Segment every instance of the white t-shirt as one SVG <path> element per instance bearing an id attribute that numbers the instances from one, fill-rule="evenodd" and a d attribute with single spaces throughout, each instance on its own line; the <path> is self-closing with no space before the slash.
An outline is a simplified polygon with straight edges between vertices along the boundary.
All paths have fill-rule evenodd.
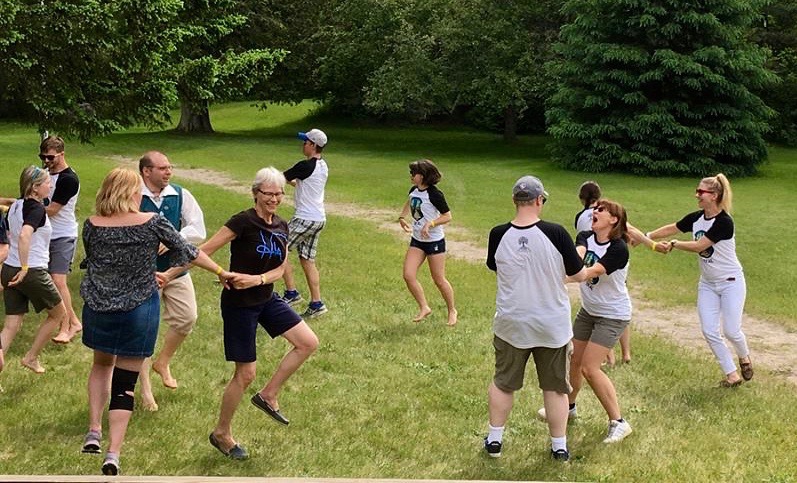
<path id="1" fill-rule="evenodd" d="M 722 281 L 742 275 L 742 267 L 736 255 L 734 226 L 733 219 L 724 210 L 712 218 L 706 218 L 703 211 L 697 211 L 687 215 L 675 224 L 681 232 L 691 232 L 694 240 L 698 240 L 704 236 L 708 237 L 714 244 L 699 254 L 701 277 L 704 281 L 713 282 Z"/>
<path id="2" fill-rule="evenodd" d="M 443 226 L 441 225 L 429 228 L 429 237 L 424 239 L 421 235 L 421 231 L 425 224 L 436 219 L 442 214 L 448 212 L 449 208 L 443 194 L 436 186 L 432 185 L 423 190 L 413 186 L 409 192 L 409 197 L 410 215 L 412 218 L 412 236 L 415 240 L 423 242 L 434 242 L 442 240 L 445 236 Z"/>
<path id="3" fill-rule="evenodd" d="M 325 187 L 328 177 L 328 166 L 323 158 L 312 158 L 297 163 L 284 173 L 287 181 L 296 180 L 296 188 L 294 197 L 295 207 L 294 217 L 310 221 L 326 221 L 324 201 L 325 195 Z"/>
<path id="4" fill-rule="evenodd" d="M 629 265 L 629 251 L 626 243 L 620 239 L 599 243 L 592 231 L 583 231 L 577 234 L 576 245 L 585 247 L 584 265 L 589 268 L 599 262 L 606 270 L 606 274 L 588 280 L 580 284 L 582 307 L 592 316 L 623 320 L 631 320 L 632 307 L 626 284 Z"/>

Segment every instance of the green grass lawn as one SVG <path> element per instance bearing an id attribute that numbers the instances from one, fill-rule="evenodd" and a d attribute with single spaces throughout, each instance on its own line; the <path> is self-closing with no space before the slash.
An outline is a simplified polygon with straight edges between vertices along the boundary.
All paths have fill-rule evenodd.
<path id="1" fill-rule="evenodd" d="M 565 466 L 549 461 L 547 427 L 533 418 L 542 401 L 533 376 L 518 394 L 505 439 L 504 458 L 488 459 L 479 446 L 486 429 L 486 387 L 492 374 L 491 320 L 494 309 L 495 277 L 483 265 L 448 259 L 448 274 L 457 294 L 460 324 L 452 330 L 445 326 L 445 307 L 425 269 L 421 278 L 435 313 L 419 326 L 408 321 L 417 310 L 400 276 L 406 242 L 377 230 L 375 220 L 332 216 L 322 237 L 319 262 L 324 296 L 331 313 L 311 323 L 322 341 L 318 351 L 287 384 L 279 402 L 292 425 L 281 427 L 244 400 L 234 422 L 235 435 L 253 456 L 243 463 L 226 460 L 206 442 L 232 365 L 223 361 L 217 287 L 206 272 L 195 273 L 201 321 L 171 366 L 182 386 L 168 392 L 153 375 L 160 412 L 135 412 L 122 455 L 123 474 L 422 478 L 595 481 L 795 481 L 793 421 L 797 420 L 793 386 L 761 369 L 752 383 L 732 391 L 712 387 L 721 378 L 715 362 L 658 337 L 635 336 L 633 365 L 611 370 L 625 415 L 635 430 L 621 445 L 604 446 L 605 415 L 588 388 L 579 396 L 580 419 L 567 431 L 574 460 Z M 584 174 L 561 171 L 548 162 L 543 137 L 523 137 L 515 145 L 504 145 L 497 136 L 457 129 L 380 127 L 307 116 L 314 106 L 271 106 L 265 115 L 243 103 L 220 106 L 212 112 L 217 134 L 195 137 L 139 129 L 115 134 L 87 146 L 69 143 L 66 155 L 83 180 L 79 217 L 90 215 L 98 183 L 111 166 L 110 156 L 137 157 L 149 148 L 163 150 L 177 166 L 217 169 L 247 183 L 258 168 L 271 164 L 284 170 L 302 157 L 295 132 L 317 126 L 328 132 L 329 199 L 399 211 L 409 187 L 407 163 L 422 156 L 434 160 L 445 174 L 440 186 L 449 201 L 456 225 L 467 229 L 475 243 L 485 244 L 489 228 L 512 217 L 510 190 L 515 178 L 528 173 L 539 175 L 551 195 L 544 217 L 571 227 L 577 207 L 576 191 L 583 179 L 597 179 L 608 196 L 625 204 L 635 225 L 648 229 L 676 220 L 696 207 L 692 195 L 697 180 Z M 0 377 L 0 474 L 98 474 L 101 458 L 78 453 L 87 422 L 85 384 L 92 353 L 77 342 L 65 347 L 48 346 L 41 359 L 49 372 L 39 377 L 19 367 L 19 358 L 31 342 L 38 319 L 30 315 L 6 357 L 7 367 Z M 787 196 L 792 186 L 795 151 L 773 147 L 771 160 L 755 178 L 731 180 L 735 191 L 738 252 L 748 277 L 748 312 L 795 329 L 794 278 L 785 257 L 786 243 L 795 232 Z M 693 305 L 698 271 L 694 256 L 676 252 L 666 257 L 640 250 L 632 253 L 631 284 L 662 305 Z M 0 123 L 0 195 L 15 195 L 20 168 L 37 161 L 37 135 L 31 128 Z M 213 232 L 231 215 L 250 206 L 250 200 L 214 186 L 185 182 L 203 206 L 209 231 Z M 252 390 L 260 388 L 287 348 L 286 342 L 260 335 L 260 373 Z M 226 252 L 213 257 L 225 263 Z M 77 292 L 78 275 L 70 281 Z"/>

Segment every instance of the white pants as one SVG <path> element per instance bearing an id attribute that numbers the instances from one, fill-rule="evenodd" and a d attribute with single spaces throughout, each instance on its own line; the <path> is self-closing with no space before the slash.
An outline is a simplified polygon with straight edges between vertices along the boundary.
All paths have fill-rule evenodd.
<path id="1" fill-rule="evenodd" d="M 730 340 L 738 358 L 744 358 L 750 355 L 745 335 L 741 330 L 743 310 L 746 296 L 746 285 L 744 275 L 736 275 L 735 280 L 726 280 L 718 282 L 708 282 L 701 279 L 698 286 L 698 294 L 697 303 L 702 332 L 711 349 L 719 363 L 724 374 L 729 374 L 737 370 L 735 362 L 723 338 Z"/>

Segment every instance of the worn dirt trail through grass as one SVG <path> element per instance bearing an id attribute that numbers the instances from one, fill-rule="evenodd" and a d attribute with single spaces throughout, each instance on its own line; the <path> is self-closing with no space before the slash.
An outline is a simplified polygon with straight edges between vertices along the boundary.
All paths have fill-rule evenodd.
<path id="1" fill-rule="evenodd" d="M 663 307 L 631 290 L 634 307 L 632 331 L 662 336 L 682 347 L 687 347 L 713 359 L 699 328 L 696 307 Z M 789 332 L 779 325 L 745 315 L 743 326 L 752 353 L 751 357 L 755 366 L 766 368 L 797 385 L 797 334 Z M 353 204 L 327 202 L 326 207 L 329 214 L 360 219 L 374 219 L 380 230 L 407 237 L 395 220 L 397 215 L 396 210 L 385 210 Z M 456 226 L 448 226 L 445 231 L 454 237 L 447 238 L 448 253 L 451 257 L 465 260 L 469 262 L 483 264 L 486 259 L 486 247 L 481 247 L 465 240 L 474 238 L 468 231 Z M 247 196 L 250 192 L 250 186 L 233 179 L 223 172 L 204 169 L 178 169 L 173 172 L 175 177 L 212 185 Z M 568 284 L 571 298 L 579 298 L 577 284 Z M 114 156 L 115 161 L 125 164 L 132 164 L 133 160 Z M 291 203 L 290 197 L 285 197 L 286 205 Z"/>

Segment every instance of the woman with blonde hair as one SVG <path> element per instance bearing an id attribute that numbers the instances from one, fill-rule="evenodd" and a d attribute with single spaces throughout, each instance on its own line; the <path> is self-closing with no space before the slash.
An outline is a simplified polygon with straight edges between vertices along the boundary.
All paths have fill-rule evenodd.
<path id="1" fill-rule="evenodd" d="M 119 474 L 119 455 L 134 405 L 134 389 L 143 360 L 152 355 L 157 337 L 160 314 L 157 277 L 154 269 L 160 243 L 170 250 L 172 263 L 185 269 L 194 264 L 216 274 L 224 281 L 231 276 L 197 248 L 187 243 L 164 217 L 156 214 L 139 212 L 142 180 L 135 171 L 125 168 L 116 168 L 106 176 L 96 196 L 95 215 L 84 221 L 83 236 L 86 258 L 80 267 L 87 269 L 80 288 L 84 303 L 82 317 L 84 328 L 82 338 L 84 344 L 95 351 L 88 381 L 89 415 L 89 430 L 84 439 L 82 451 L 88 453 L 100 453 L 103 407 L 108 403 L 109 444 L 102 467 L 103 475 Z"/>
<path id="2" fill-rule="evenodd" d="M 636 233 L 638 241 L 658 251 L 666 252 L 674 249 L 697 253 L 701 275 L 698 285 L 697 308 L 703 335 L 719 363 L 725 377 L 720 382 L 721 387 L 735 387 L 753 378 L 753 369 L 746 337 L 741 328 L 743 311 L 746 295 L 746 284 L 741 265 L 737 257 L 734 222 L 730 214 L 732 207 L 732 192 L 729 180 L 721 173 L 715 176 L 703 178 L 694 192 L 699 210 L 685 216 L 677 222 L 665 225 L 644 235 Z M 677 234 L 692 232 L 692 241 L 673 240 L 656 244 L 654 240 L 670 237 Z M 740 374 L 724 339 L 730 341 L 738 357 Z"/>
<path id="3" fill-rule="evenodd" d="M 46 372 L 37 358 L 51 335 L 60 325 L 66 314 L 66 309 L 48 271 L 51 227 L 43 202 L 49 193 L 51 185 L 50 175 L 47 171 L 35 166 L 29 166 L 22 171 L 20 178 L 20 198 L 11 205 L 8 215 L 9 228 L 8 232 L 9 250 L 0 275 L 4 289 L 3 294 L 6 316 L 4 326 L 0 335 L 0 345 L 4 351 L 8 351 L 31 304 L 37 313 L 45 309 L 49 313 L 38 329 L 31 348 L 22 359 L 22 365 L 37 374 Z"/>

